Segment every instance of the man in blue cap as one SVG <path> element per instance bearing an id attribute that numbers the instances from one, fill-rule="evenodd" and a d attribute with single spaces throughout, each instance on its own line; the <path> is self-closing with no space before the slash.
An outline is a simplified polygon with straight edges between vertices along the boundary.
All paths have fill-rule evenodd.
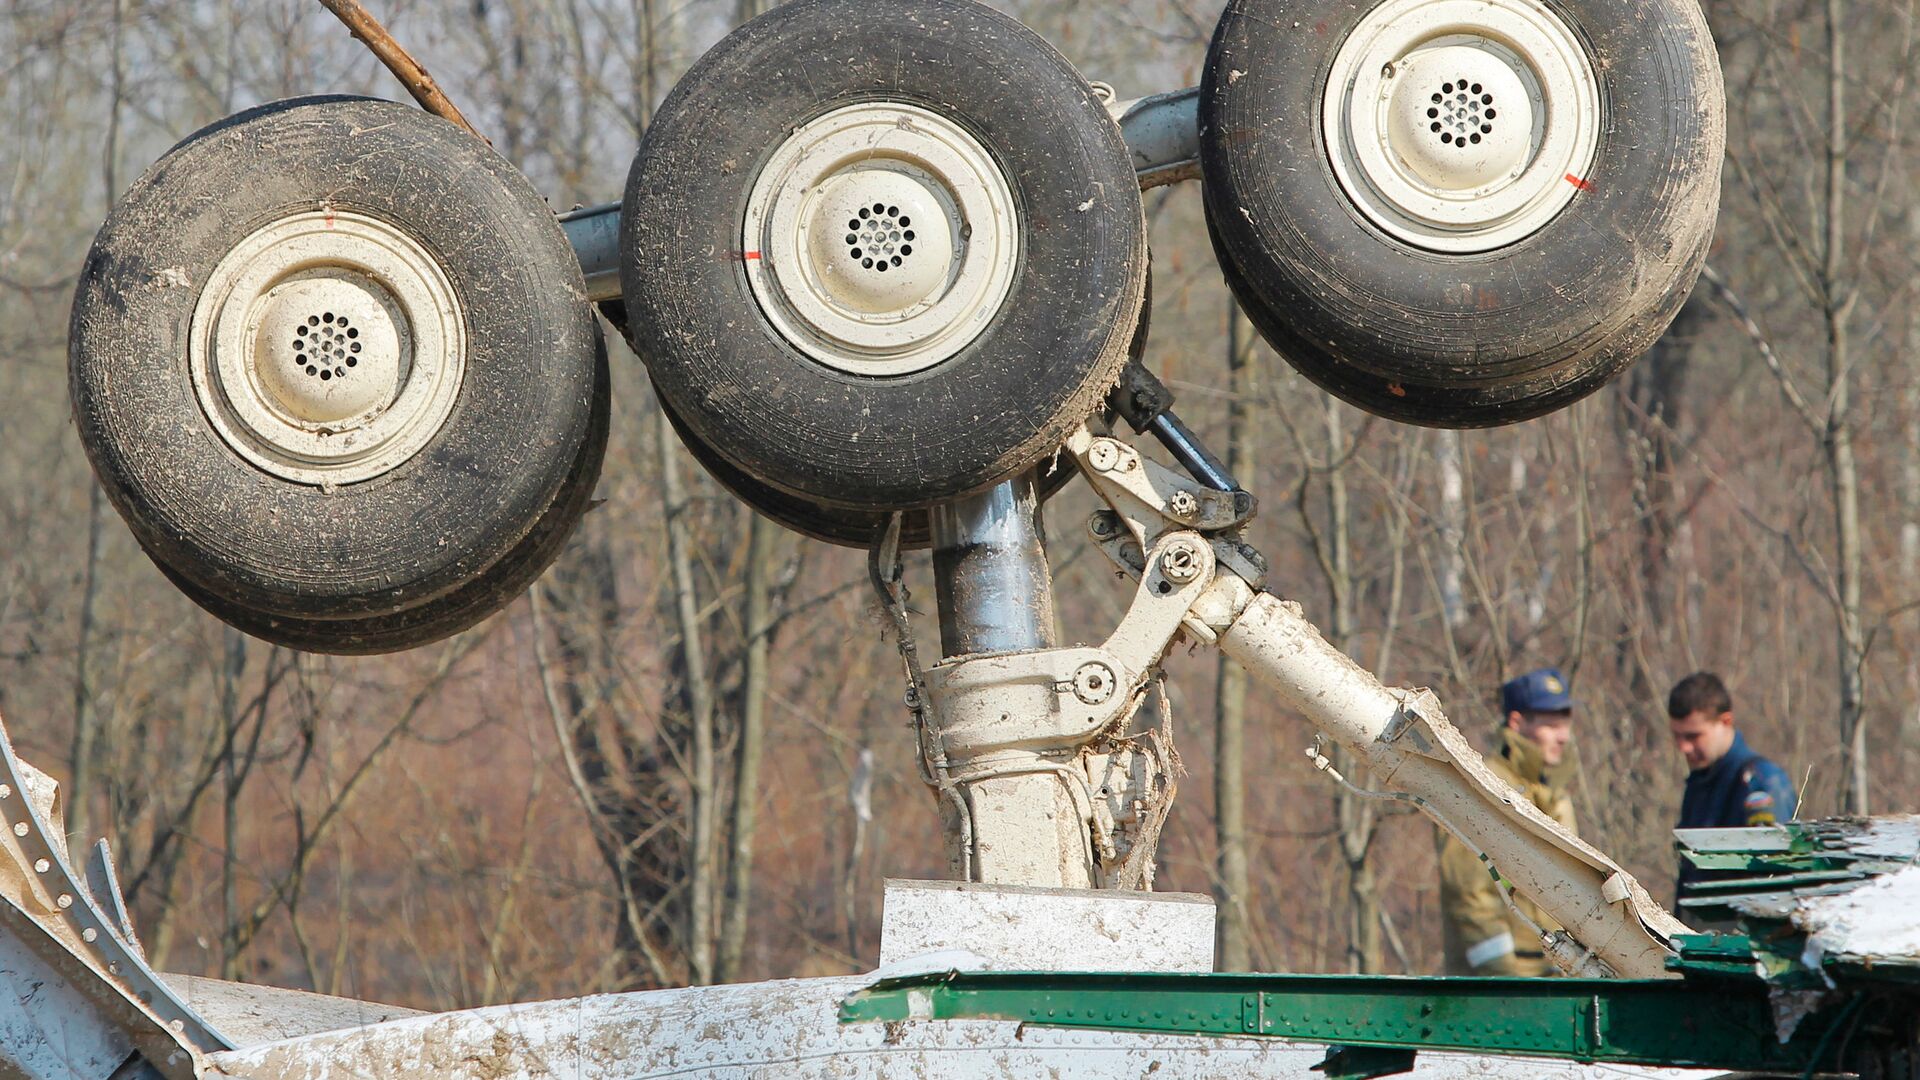
<path id="1" fill-rule="evenodd" d="M 1723 681 L 1711 672 L 1698 672 L 1680 681 L 1669 694 L 1668 711 L 1672 736 L 1689 769 L 1678 828 L 1734 828 L 1770 825 L 1794 820 L 1798 799 L 1786 770 L 1750 748 L 1735 726 L 1731 696 Z M 1694 885 L 1704 881 L 1744 876 L 1746 871 L 1703 871 L 1681 860 L 1677 898 L 1686 899 Z"/>
<path id="2" fill-rule="evenodd" d="M 1556 973 L 1528 919 L 1545 931 L 1559 930 L 1561 926 L 1530 900 L 1515 892 L 1512 899 L 1526 919 L 1510 911 L 1489 871 L 1476 853 L 1441 829 L 1439 836 L 1445 966 L 1447 975 L 1508 976 L 1544 976 Z M 1506 683 L 1501 690 L 1502 723 L 1495 734 L 1496 749 L 1485 757 L 1489 768 L 1571 832 L 1576 828 L 1569 788 L 1574 768 L 1570 749 L 1574 704 L 1561 671 L 1544 667 Z"/>

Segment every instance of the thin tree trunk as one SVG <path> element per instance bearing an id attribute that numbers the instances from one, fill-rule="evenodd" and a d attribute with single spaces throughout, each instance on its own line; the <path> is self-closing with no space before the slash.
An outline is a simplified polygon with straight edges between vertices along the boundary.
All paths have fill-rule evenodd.
<path id="1" fill-rule="evenodd" d="M 768 683 L 775 569 L 782 529 L 760 514 L 747 511 L 747 540 L 749 553 L 746 579 L 745 648 L 739 709 L 739 730 L 729 822 L 725 893 L 723 897 L 716 977 L 722 983 L 740 978 L 751 905 L 751 890 Z M 744 24 L 766 11 L 773 0 L 738 0 L 735 22 Z"/>
<path id="2" fill-rule="evenodd" d="M 1901 484 L 1903 519 L 1900 536 L 1899 563 L 1901 582 L 1911 585 L 1920 573 L 1920 318 L 1910 318 L 1907 329 L 1906 356 L 1909 369 L 1904 396 L 1904 455 Z M 1909 241 L 1912 250 L 1920 251 L 1920 202 L 1908 214 Z M 1916 702 L 1920 702 L 1920 694 L 1909 694 Z M 1920 690 L 1920 682 L 1914 682 L 1913 689 Z"/>
<path id="3" fill-rule="evenodd" d="M 1677 609 L 1671 585 L 1670 566 L 1674 550 L 1681 499 L 1675 475 L 1675 433 L 1683 417 L 1683 395 L 1690 371 L 1694 343 L 1705 313 L 1703 298 L 1684 305 L 1670 328 L 1642 360 L 1633 365 L 1623 384 L 1623 436 L 1633 467 L 1633 493 L 1639 532 L 1639 562 L 1647 616 L 1657 627 L 1665 626 Z"/>
<path id="4" fill-rule="evenodd" d="M 852 837 L 841 885 L 842 911 L 846 951 L 849 956 L 860 956 L 858 906 L 857 902 L 861 868 L 865 858 L 873 815 L 872 802 L 874 771 L 874 755 L 870 748 L 862 746 L 848 785 L 848 805 L 852 818 Z"/>
<path id="5" fill-rule="evenodd" d="M 244 722 L 238 701 L 239 682 L 246 663 L 246 638 L 236 629 L 222 627 L 223 661 L 221 668 L 220 699 L 221 718 L 225 733 L 224 788 L 222 804 L 223 815 L 221 881 L 222 924 L 226 929 L 222 952 L 222 978 L 237 981 L 243 973 L 235 937 L 238 911 L 236 872 L 240 800 L 248 769 L 242 762 L 239 749 L 239 727 Z"/>
<path id="6" fill-rule="evenodd" d="M 1579 545 L 1575 568 L 1576 578 L 1574 588 L 1576 607 L 1572 644 L 1566 661 L 1568 677 L 1577 680 L 1584 659 L 1594 600 L 1594 555 L 1597 542 L 1590 503 L 1591 475 L 1588 457 L 1587 425 L 1589 412 L 1577 405 L 1569 414 L 1575 470 L 1575 525 Z"/>
<path id="7" fill-rule="evenodd" d="M 1834 497 L 1836 554 L 1837 640 L 1841 741 L 1846 757 L 1842 788 L 1845 811 L 1863 816 L 1869 809 L 1866 727 L 1863 704 L 1864 637 L 1861 604 L 1862 547 L 1859 512 L 1859 485 L 1850 413 L 1850 318 L 1856 293 L 1843 278 L 1845 271 L 1845 202 L 1848 141 L 1844 87 L 1845 41 L 1842 0 L 1827 0 L 1826 15 L 1829 48 L 1826 212 L 1823 277 L 1828 338 L 1828 393 L 1826 456 Z"/>
<path id="8" fill-rule="evenodd" d="M 677 436 L 663 418 L 657 423 L 660 467 L 665 503 L 669 555 L 683 663 L 684 697 L 687 707 L 691 746 L 689 772 L 692 833 L 688 864 L 688 955 L 690 980 L 695 986 L 713 983 L 715 963 L 715 922 L 716 788 L 713 693 L 708 676 L 686 517 L 688 502 L 679 468 Z"/>
<path id="9" fill-rule="evenodd" d="M 1218 899 L 1218 969 L 1225 971 L 1249 970 L 1251 955 L 1247 905 L 1250 890 L 1247 849 L 1245 759 L 1245 717 L 1248 677 L 1243 669 L 1223 655 L 1218 660 L 1216 704 L 1215 786 L 1218 857 L 1216 892 Z M 1252 482 L 1258 440 L 1256 402 L 1260 396 L 1257 337 L 1236 305 L 1229 312 L 1229 360 L 1232 400 L 1227 439 L 1229 471 L 1244 485 Z"/>
<path id="10" fill-rule="evenodd" d="M 637 129 L 643 133 L 650 122 L 656 105 L 656 79 L 659 68 L 660 53 L 654 0 L 635 0 L 633 9 L 640 41 L 639 61 L 633 73 L 632 97 Z"/>
<path id="11" fill-rule="evenodd" d="M 88 512 L 88 536 L 76 655 L 74 691 L 74 723 L 70 754 L 69 777 L 65 795 L 68 833 L 84 841 L 90 833 L 89 806 L 94 794 L 99 725 L 92 666 L 99 586 L 98 577 L 106 534 L 106 508 L 99 484 L 89 485 Z M 110 98 L 107 133 L 102 156 L 102 177 L 106 202 L 110 207 L 118 197 L 117 167 L 121 110 L 125 81 L 123 39 L 126 0 L 114 0 L 111 19 L 110 66 Z"/>
<path id="12" fill-rule="evenodd" d="M 1362 973 L 1380 971 L 1382 964 L 1378 892 L 1370 856 L 1378 818 L 1371 804 L 1346 786 L 1335 788 L 1334 809 L 1340 850 L 1347 877 L 1346 963 L 1349 970 Z M 1355 630 L 1353 608 L 1354 581 L 1352 563 L 1350 500 L 1344 464 L 1348 449 L 1339 403 L 1329 396 L 1325 398 L 1326 462 L 1325 492 L 1328 506 L 1327 540 L 1322 565 L 1327 579 L 1331 601 L 1330 640 L 1341 651 L 1351 653 Z M 1360 776 L 1364 771 L 1344 748 L 1336 748 L 1337 767 L 1345 776 Z"/>
<path id="13" fill-rule="evenodd" d="M 70 755 L 70 772 L 65 796 L 69 833 L 84 840 L 90 831 L 89 808 L 95 785 L 99 721 L 92 667 L 99 570 L 105 533 L 105 506 L 99 484 L 90 485 L 88 505 L 88 535 L 73 693 L 74 701 L 74 723 Z"/>
<path id="14" fill-rule="evenodd" d="M 1436 454 L 1440 485 L 1440 521 L 1441 557 L 1440 588 L 1444 617 L 1448 627 L 1459 628 L 1465 621 L 1463 578 L 1465 530 L 1464 477 L 1462 462 L 1462 437 L 1457 430 L 1442 430 L 1438 436 Z"/>
<path id="15" fill-rule="evenodd" d="M 773 607 L 773 581 L 782 537 L 779 525 L 756 513 L 750 513 L 746 601 L 746 650 L 728 858 L 726 895 L 717 974 L 719 981 L 728 982 L 739 978 L 747 932 L 764 735 Z"/>
<path id="16" fill-rule="evenodd" d="M 1901 533 L 1899 566 L 1901 583 L 1909 589 L 1920 576 L 1920 318 L 1910 318 L 1907 330 L 1906 357 L 1908 372 L 1904 400 L 1905 451 L 1902 478 L 1902 501 L 1904 517 Z M 1904 737 L 1900 746 L 1904 755 L 1907 742 L 1920 732 L 1920 656 L 1910 655 L 1907 664 L 1907 708 L 1904 714 Z M 1920 250 L 1920 192 L 1916 194 L 1907 216 L 1910 250 Z M 1899 764 L 1901 775 L 1907 774 L 1904 756 Z"/>

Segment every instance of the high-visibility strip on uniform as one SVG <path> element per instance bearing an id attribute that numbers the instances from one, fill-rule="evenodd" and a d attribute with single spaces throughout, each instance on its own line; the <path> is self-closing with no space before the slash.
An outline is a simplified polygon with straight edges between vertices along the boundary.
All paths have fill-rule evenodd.
<path id="1" fill-rule="evenodd" d="M 1515 952 L 1515 943 L 1511 932 L 1503 932 L 1496 936 L 1482 941 L 1467 949 L 1466 958 L 1469 965 L 1476 968 L 1489 964 Z"/>

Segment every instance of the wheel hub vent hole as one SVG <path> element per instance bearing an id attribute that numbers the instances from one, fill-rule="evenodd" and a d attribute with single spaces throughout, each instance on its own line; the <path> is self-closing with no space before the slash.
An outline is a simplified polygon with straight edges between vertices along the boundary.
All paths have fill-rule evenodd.
<path id="1" fill-rule="evenodd" d="M 359 329 L 351 326 L 348 317 L 329 311 L 307 317 L 305 324 L 297 327 L 294 342 L 294 365 L 308 376 L 326 382 L 347 376 L 349 368 L 357 367 L 362 346 L 359 341 Z"/>
<path id="2" fill-rule="evenodd" d="M 903 266 L 905 260 L 913 255 L 912 243 L 917 237 L 911 226 L 911 217 L 903 214 L 898 206 L 877 203 L 872 206 L 860 208 L 858 219 L 849 220 L 845 242 L 852 260 L 860 264 L 862 268 L 881 273 Z"/>
<path id="3" fill-rule="evenodd" d="M 1429 98 L 1433 105 L 1425 112 L 1430 121 L 1429 130 L 1438 135 L 1443 144 L 1465 148 L 1471 144 L 1478 144 L 1495 130 L 1492 122 L 1497 116 L 1493 96 L 1482 84 L 1470 82 L 1463 78 L 1445 84 Z"/>

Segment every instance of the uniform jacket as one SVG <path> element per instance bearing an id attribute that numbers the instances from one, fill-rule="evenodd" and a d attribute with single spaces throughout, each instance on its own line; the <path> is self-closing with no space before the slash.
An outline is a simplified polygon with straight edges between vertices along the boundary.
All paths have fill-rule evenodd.
<path id="1" fill-rule="evenodd" d="M 1506 908 L 1486 863 L 1443 829 L 1439 831 L 1441 899 L 1446 974 L 1455 975 L 1550 975 L 1556 970 L 1545 957 L 1537 935 Z M 1573 772 L 1571 757 L 1561 766 L 1548 768 L 1538 744 L 1504 725 L 1498 732 L 1499 749 L 1484 759 L 1494 773 L 1526 795 L 1538 808 L 1572 832 L 1576 827 L 1568 784 Z M 1514 902 L 1545 931 L 1558 930 L 1560 925 L 1530 900 L 1515 892 Z"/>
<path id="2" fill-rule="evenodd" d="M 1792 820 L 1797 810 L 1797 798 L 1786 770 L 1750 749 L 1743 736 L 1736 732 L 1732 747 L 1718 762 L 1688 775 L 1678 828 L 1731 828 L 1769 825 Z M 1743 871 L 1702 871 L 1681 860 L 1678 896 L 1685 899 L 1692 885 L 1720 878 L 1743 876 Z"/>

